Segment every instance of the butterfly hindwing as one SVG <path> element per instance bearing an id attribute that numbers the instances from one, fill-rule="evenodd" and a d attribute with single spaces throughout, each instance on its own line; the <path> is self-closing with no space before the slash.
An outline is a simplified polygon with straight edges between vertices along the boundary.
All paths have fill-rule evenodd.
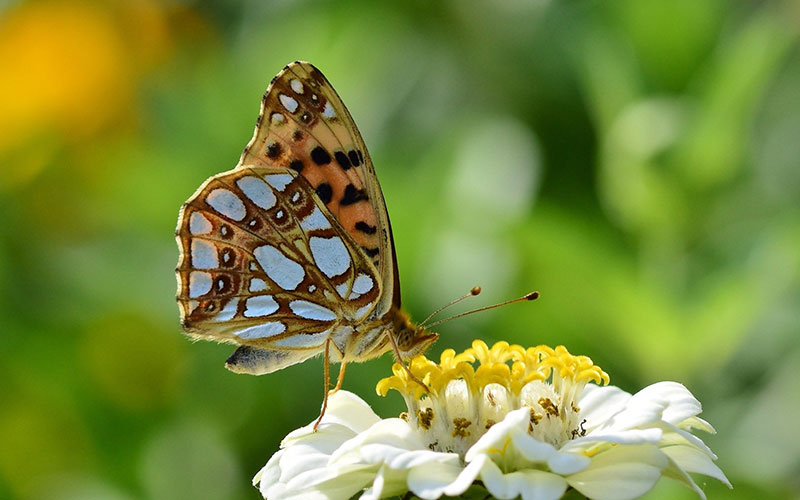
<path id="1" fill-rule="evenodd" d="M 396 265 L 390 225 L 383 196 L 364 142 L 349 112 L 331 85 L 318 69 L 309 63 L 296 62 L 289 65 L 274 78 L 264 96 L 254 136 L 246 148 L 239 163 L 240 167 L 271 165 L 294 170 L 306 179 L 316 194 L 366 257 L 370 259 L 378 271 L 383 292 L 372 316 L 379 316 L 387 312 L 393 303 L 399 306 L 400 299 Z"/>
<path id="2" fill-rule="evenodd" d="M 196 337 L 240 344 L 262 349 L 310 351 L 309 356 L 321 349 L 326 339 L 339 324 L 361 322 L 376 305 L 381 295 L 381 286 L 375 268 L 357 248 L 357 244 L 326 208 L 305 178 L 294 171 L 278 167 L 237 167 L 209 179 L 182 207 L 176 234 L 181 253 L 178 269 L 178 297 L 184 329 Z"/>

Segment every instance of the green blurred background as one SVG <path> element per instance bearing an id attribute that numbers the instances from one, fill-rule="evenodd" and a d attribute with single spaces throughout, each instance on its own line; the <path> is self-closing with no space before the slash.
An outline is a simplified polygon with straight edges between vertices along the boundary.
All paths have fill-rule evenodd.
<path id="1" fill-rule="evenodd" d="M 696 394 L 719 434 L 706 437 L 736 489 L 701 479 L 711 498 L 798 498 L 800 490 L 800 116 L 800 2 L 696 0 L 375 2 L 371 1 L 61 1 L 0 3 L 0 430 L 0 498 L 64 499 L 257 499 L 249 480 L 277 448 L 283 434 L 316 418 L 321 398 L 321 359 L 259 378 L 229 373 L 222 366 L 232 347 L 190 341 L 181 335 L 174 297 L 177 253 L 173 233 L 179 206 L 208 176 L 233 167 L 252 133 L 262 93 L 273 76 L 290 60 L 310 60 L 327 75 L 348 105 L 369 146 L 393 221 L 405 304 L 417 319 L 478 283 L 485 290 L 472 307 L 539 289 L 543 298 L 442 325 L 434 356 L 447 347 L 466 348 L 473 338 L 566 345 L 572 352 L 589 355 L 611 375 L 611 382 L 633 392 L 658 380 L 680 380 Z M 384 417 L 403 409 L 400 396 L 376 397 L 373 386 L 391 370 L 391 356 L 349 368 L 345 387 L 361 395 Z M 688 490 L 664 480 L 646 498 L 693 498 Z"/>

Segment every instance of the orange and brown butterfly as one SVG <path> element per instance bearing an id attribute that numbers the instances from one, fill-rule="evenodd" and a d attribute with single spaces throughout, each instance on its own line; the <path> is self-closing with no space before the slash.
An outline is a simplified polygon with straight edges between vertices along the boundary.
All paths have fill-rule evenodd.
<path id="1" fill-rule="evenodd" d="M 393 349 L 404 360 L 421 353 L 436 340 L 437 335 L 413 324 L 402 309 L 393 238 L 386 206 L 369 154 L 348 110 L 323 74 L 308 62 L 295 62 L 285 67 L 273 80 L 263 98 L 255 132 L 235 168 L 209 178 L 181 208 L 176 233 L 180 254 L 177 270 L 178 300 L 183 328 L 192 338 L 239 344 L 225 365 L 234 372 L 258 375 L 272 372 L 324 353 L 326 400 L 329 362 L 341 362 L 339 388 L 346 363 L 371 359 Z"/>

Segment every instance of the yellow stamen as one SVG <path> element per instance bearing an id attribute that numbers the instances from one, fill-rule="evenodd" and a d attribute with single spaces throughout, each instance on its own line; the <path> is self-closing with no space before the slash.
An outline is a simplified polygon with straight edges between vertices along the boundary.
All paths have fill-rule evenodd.
<path id="1" fill-rule="evenodd" d="M 503 447 L 500 449 L 494 448 L 490 448 L 486 451 L 489 453 L 493 453 L 503 455 L 505 455 L 510 444 L 511 444 L 512 440 L 511 438 L 507 438 L 504 443 Z"/>
<path id="2" fill-rule="evenodd" d="M 598 384 L 609 384 L 609 377 L 601 368 L 595 365 L 589 357 L 572 355 L 564 346 L 551 347 L 542 345 L 525 349 L 518 345 L 511 345 L 506 342 L 497 342 L 490 349 L 482 340 L 475 340 L 470 348 L 458 354 L 450 348 L 442 353 L 438 364 L 420 355 L 411 361 L 409 368 L 414 375 L 419 378 L 436 394 L 442 394 L 450 381 L 463 379 L 472 390 L 481 391 L 489 384 L 500 384 L 518 395 L 524 385 L 536 380 L 546 381 L 552 378 L 554 384 L 567 382 L 582 384 L 592 381 Z M 401 365 L 395 364 L 393 368 L 393 376 L 382 379 L 375 388 L 380 396 L 385 396 L 391 388 L 418 399 L 425 393 L 424 389 L 410 378 Z M 475 367 L 475 360 L 480 364 Z"/>

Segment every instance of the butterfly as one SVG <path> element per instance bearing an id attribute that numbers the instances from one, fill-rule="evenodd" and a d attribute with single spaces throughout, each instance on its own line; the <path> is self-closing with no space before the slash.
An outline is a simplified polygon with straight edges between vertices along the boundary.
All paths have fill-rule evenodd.
<path id="1" fill-rule="evenodd" d="M 180 254 L 177 270 L 177 296 L 183 330 L 193 338 L 239 345 L 225 364 L 233 372 L 259 375 L 273 372 L 323 353 L 325 383 L 323 414 L 328 392 L 329 362 L 341 362 L 337 390 L 341 385 L 346 363 L 365 361 L 394 349 L 396 356 L 406 360 L 425 351 L 439 336 L 413 324 L 401 306 L 400 288 L 393 238 L 386 206 L 367 148 L 346 107 L 323 74 L 308 62 L 295 62 L 285 67 L 272 81 L 263 98 L 254 133 L 235 168 L 207 179 L 180 209 L 176 233 Z"/>

